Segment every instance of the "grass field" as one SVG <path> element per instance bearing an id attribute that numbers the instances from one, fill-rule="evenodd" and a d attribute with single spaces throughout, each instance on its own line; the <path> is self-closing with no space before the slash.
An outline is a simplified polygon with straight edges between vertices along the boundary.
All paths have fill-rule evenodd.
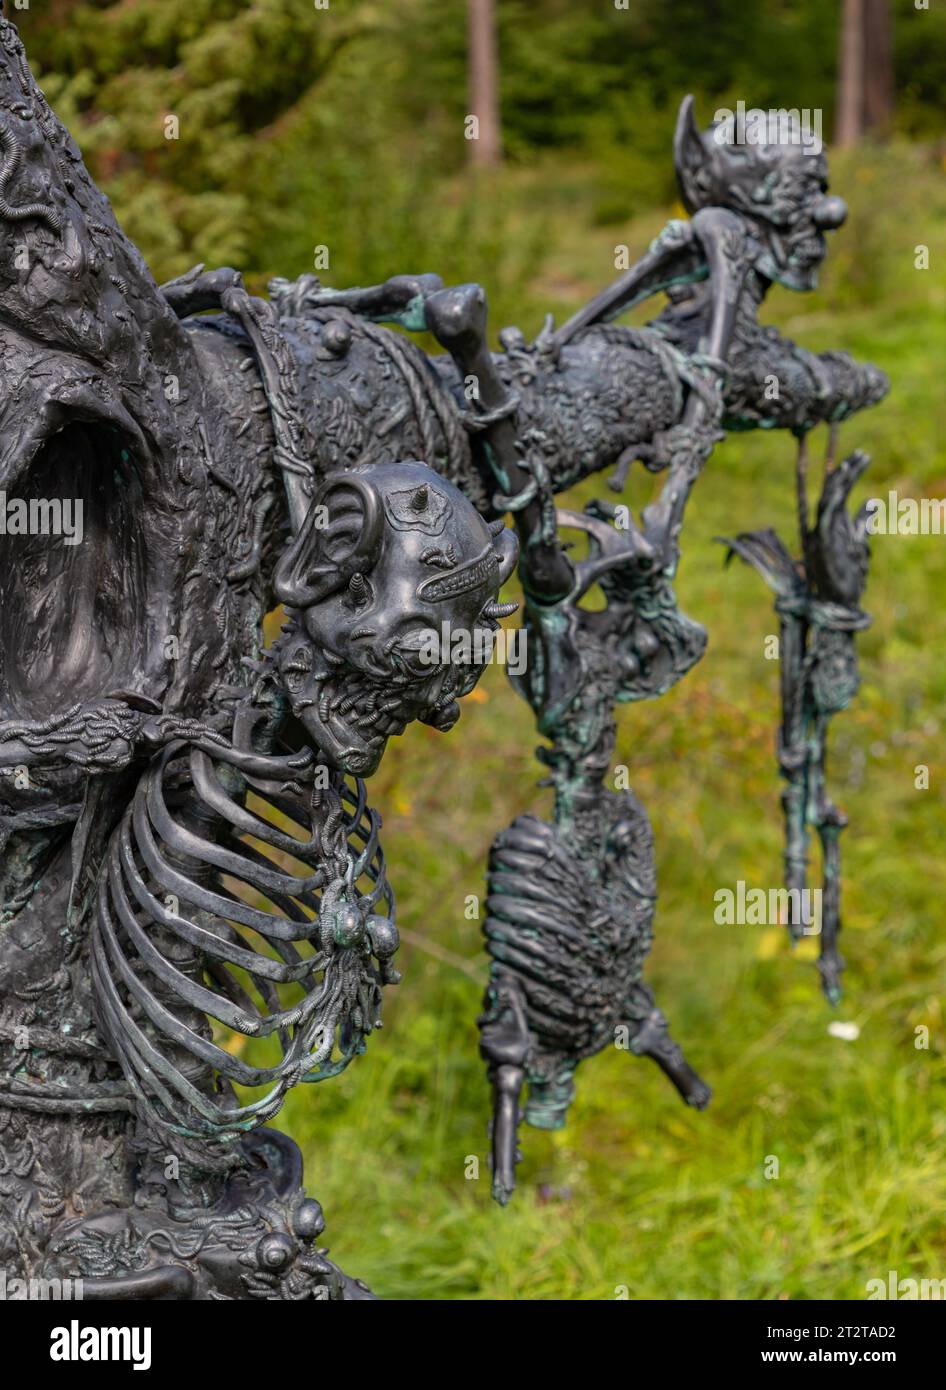
<path id="1" fill-rule="evenodd" d="M 877 537 L 865 603 L 875 622 L 861 641 L 863 686 L 855 705 L 835 721 L 829 757 L 833 792 L 852 822 L 843 843 L 845 997 L 834 1014 L 823 999 L 808 942 L 793 954 L 779 929 L 714 924 L 713 892 L 737 882 L 778 884 L 782 835 L 774 752 L 778 668 L 762 656 L 765 635 L 777 631 L 766 587 L 743 565 L 725 569 L 714 536 L 774 523 L 792 543 L 792 442 L 781 435 L 730 437 L 714 454 L 689 508 L 678 589 L 682 608 L 710 629 L 708 655 L 665 699 L 623 709 L 617 752 L 655 825 L 661 895 L 648 978 L 691 1060 L 715 1089 L 709 1111 L 688 1111 L 653 1065 L 611 1048 L 579 1069 L 577 1101 L 563 1133 L 524 1130 L 518 1193 L 505 1211 L 491 1202 L 486 1157 L 487 1093 L 474 1030 L 486 968 L 479 923 L 464 916 L 467 895 L 482 895 L 484 858 L 494 833 L 526 808 L 545 809 L 529 711 L 492 668 L 447 739 L 415 724 L 391 749 L 373 785 L 404 931 L 401 986 L 388 993 L 386 1027 L 340 1080 L 292 1094 L 281 1123 L 304 1147 L 309 1188 L 324 1202 L 333 1257 L 385 1297 L 503 1299 L 681 1298 L 864 1298 L 869 1278 L 946 1278 L 946 861 L 945 857 L 946 537 Z M 887 402 L 843 427 L 842 447 L 867 449 L 874 462 L 857 495 L 946 495 L 943 366 L 946 356 L 946 171 L 924 152 L 904 147 L 837 162 L 833 184 L 852 204 L 849 225 L 835 236 L 820 291 L 805 297 L 775 292 L 766 317 L 809 348 L 842 347 L 885 368 L 894 384 Z M 615 243 L 642 250 L 667 213 L 598 226 L 595 171 L 556 168 L 554 195 L 542 168 L 510 174 L 486 190 L 507 249 L 470 243 L 445 269 L 493 285 L 493 322 L 538 331 L 545 310 L 561 318 L 612 277 Z M 649 495 L 654 479 L 633 475 L 626 497 L 637 508 Z M 859 1026 L 855 1042 L 828 1035 L 832 1016 Z M 915 789 L 916 765 L 930 767 L 930 789 Z M 930 270 L 915 269 L 917 245 L 930 247 Z M 604 488 L 601 478 L 577 491 L 579 501 Z M 920 1025 L 929 1028 L 929 1048 L 915 1046 Z M 345 281 L 344 257 L 337 258 L 332 279 Z"/>

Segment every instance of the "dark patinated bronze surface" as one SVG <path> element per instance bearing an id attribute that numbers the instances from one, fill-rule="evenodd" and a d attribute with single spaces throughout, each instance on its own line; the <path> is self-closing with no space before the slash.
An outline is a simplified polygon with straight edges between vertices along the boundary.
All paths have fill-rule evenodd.
<path id="1" fill-rule="evenodd" d="M 562 1124 L 577 1063 L 626 1029 L 630 1050 L 654 1057 L 692 1105 L 710 1094 L 673 1043 L 641 973 L 651 939 L 656 893 L 651 829 L 633 793 L 605 790 L 617 703 L 659 696 L 701 657 L 706 633 L 677 610 L 672 589 L 686 499 L 725 429 L 781 427 L 800 435 L 881 399 L 885 378 L 838 352 L 816 357 L 757 324 L 757 309 L 773 280 L 805 288 L 844 209 L 826 195 L 824 163 L 766 147 L 736 166 L 682 107 L 675 153 L 692 220 L 671 223 L 638 264 L 558 331 L 549 323 L 534 343 L 506 329 L 500 353 L 488 350 L 486 297 L 479 286 L 444 287 L 436 275 L 398 276 L 377 287 L 336 292 L 311 277 L 273 283 L 268 301 L 248 295 L 236 270 L 201 268 L 158 288 L 32 77 L 14 25 L 0 18 L 0 222 L 0 486 L 37 518 L 72 504 L 82 533 L 32 526 L 6 534 L 0 559 L 0 894 L 0 1262 L 10 1277 L 82 1279 L 85 1298 L 330 1299 L 371 1297 L 325 1256 L 321 1207 L 304 1193 L 299 1149 L 267 1125 L 292 1086 L 331 1078 L 361 1053 L 380 1019 L 383 988 L 397 983 L 394 897 L 365 785 L 391 738 L 417 719 L 446 732 L 485 667 L 498 622 L 513 609 L 498 596 L 519 560 L 531 657 L 517 687 L 535 710 L 556 799 L 551 822 L 521 816 L 492 846 L 487 938 L 492 964 L 481 1043 L 495 1089 L 494 1190 L 502 1201 L 512 1192 L 520 1091 L 528 1083 L 527 1120 Z M 847 672 L 857 599 L 837 544 L 859 551 L 838 517 L 857 458 L 831 475 L 801 571 L 778 592 L 799 660 L 782 749 L 790 796 L 791 873 L 804 872 L 796 779 L 819 777 L 818 757 L 797 772 L 796 741 L 843 702 L 833 672 L 839 643 Z M 634 459 L 667 476 L 659 501 L 622 527 L 608 502 L 556 514 L 554 494 L 607 466 L 617 487 Z M 612 323 L 627 306 L 663 290 L 670 303 L 645 330 Z M 739 537 L 739 554 L 788 573 L 773 541 Z M 445 352 L 431 357 L 383 321 L 433 333 Z M 286 625 L 267 649 L 262 619 L 281 602 Z M 562 545 L 569 531 L 587 540 L 585 559 Z M 835 822 L 822 798 L 817 826 L 829 839 Z M 581 606 L 592 585 L 606 598 L 596 612 Z M 784 387 L 774 402 L 763 387 L 773 370 Z M 430 640 L 448 630 L 465 636 L 459 647 Z"/>

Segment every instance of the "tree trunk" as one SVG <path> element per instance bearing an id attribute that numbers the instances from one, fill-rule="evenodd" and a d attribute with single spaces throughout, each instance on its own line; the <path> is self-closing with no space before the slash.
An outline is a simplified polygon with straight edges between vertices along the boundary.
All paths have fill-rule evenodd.
<path id="1" fill-rule="evenodd" d="M 838 147 L 852 146 L 861 138 L 864 128 L 864 75 L 865 63 L 864 40 L 864 20 L 865 0 L 843 0 L 839 50 L 839 72 L 835 140 Z"/>
<path id="2" fill-rule="evenodd" d="M 867 131 L 883 135 L 889 131 L 894 109 L 893 28 L 890 0 L 864 0 L 864 124 Z"/>
<path id="3" fill-rule="evenodd" d="M 894 107 L 894 88 L 891 0 L 843 0 L 839 53 L 839 79 L 835 138 L 839 147 L 854 145 L 868 132 L 884 135 L 889 131 Z"/>
<path id="4" fill-rule="evenodd" d="M 469 142 L 471 163 L 480 167 L 494 167 L 501 162 L 501 142 L 498 87 L 498 66 L 495 9 L 495 0 L 468 0 L 469 60 L 469 89 L 470 111 L 478 120 L 478 136 Z"/>

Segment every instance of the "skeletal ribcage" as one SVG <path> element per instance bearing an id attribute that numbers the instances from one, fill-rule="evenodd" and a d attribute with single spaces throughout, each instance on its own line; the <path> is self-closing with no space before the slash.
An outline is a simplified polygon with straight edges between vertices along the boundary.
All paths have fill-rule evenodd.
<path id="1" fill-rule="evenodd" d="M 144 775 L 111 841 L 100 880 L 91 951 L 93 982 L 101 1024 L 137 1099 L 138 1108 L 162 1129 L 182 1135 L 224 1138 L 264 1123 L 278 1111 L 287 1090 L 300 1080 L 319 1080 L 342 1069 L 379 1024 L 381 985 L 397 978 L 389 963 L 397 944 L 393 899 L 378 838 L 379 817 L 366 806 L 363 782 L 352 787 L 333 774 L 329 787 L 319 788 L 310 768 L 226 749 L 207 751 L 178 743 L 161 752 Z M 255 1065 L 242 1058 L 243 1039 L 266 1039 Z M 232 1085 L 267 1088 L 241 1105 Z"/>
<path id="2" fill-rule="evenodd" d="M 613 1026 L 625 1018 L 629 991 L 638 979 L 651 942 L 656 889 L 651 828 L 642 807 L 629 792 L 620 795 L 601 793 L 599 841 L 608 848 L 604 856 L 581 855 L 574 835 L 529 815 L 521 816 L 495 838 L 489 858 L 487 912 L 483 934 L 496 971 L 515 977 L 522 992 L 530 1031 L 542 1049 L 576 1057 L 591 1055 L 613 1038 Z"/>

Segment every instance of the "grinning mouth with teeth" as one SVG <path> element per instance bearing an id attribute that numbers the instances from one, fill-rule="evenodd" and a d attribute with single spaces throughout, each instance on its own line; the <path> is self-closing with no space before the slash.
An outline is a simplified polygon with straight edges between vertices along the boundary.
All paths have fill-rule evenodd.
<path id="1" fill-rule="evenodd" d="M 815 233 L 808 233 L 792 244 L 791 251 L 792 258 L 798 262 L 808 264 L 819 264 L 823 261 L 826 251 L 826 244 L 823 237 Z"/>
<path id="2" fill-rule="evenodd" d="M 389 738 L 402 735 L 410 723 L 418 720 L 444 732 L 453 727 L 460 715 L 458 701 L 472 690 L 485 667 L 474 663 L 454 663 L 432 668 L 429 675 L 421 676 L 394 668 L 382 678 L 357 669 L 329 651 L 317 653 L 295 620 L 289 621 L 272 652 L 276 671 L 290 702 L 293 715 L 329 762 L 355 775 L 366 776 L 377 768 Z"/>

